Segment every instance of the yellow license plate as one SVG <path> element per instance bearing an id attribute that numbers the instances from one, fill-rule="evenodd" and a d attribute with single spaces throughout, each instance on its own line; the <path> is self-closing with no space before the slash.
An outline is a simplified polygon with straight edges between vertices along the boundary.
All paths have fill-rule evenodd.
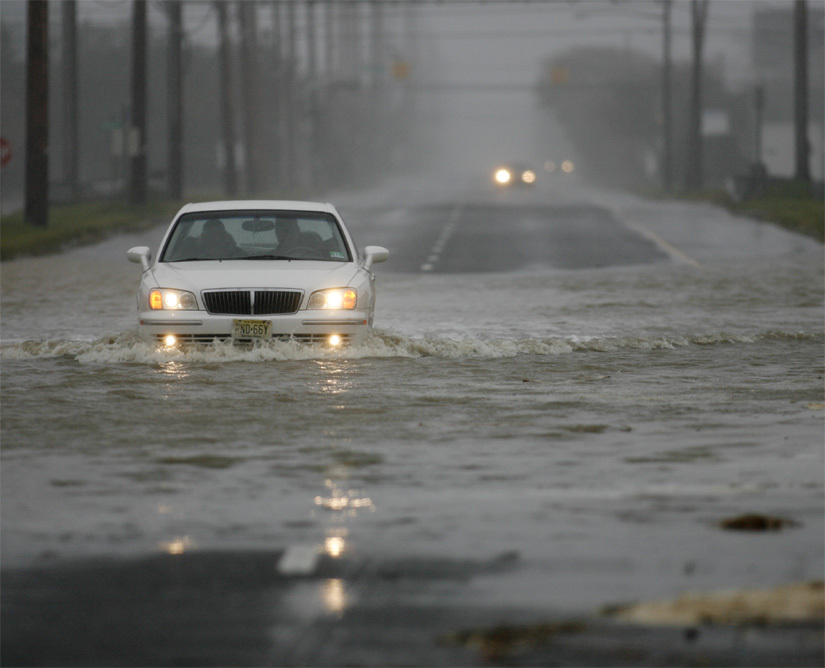
<path id="1" fill-rule="evenodd" d="M 251 320 L 236 320 L 233 321 L 233 338 L 250 339 L 271 338 L 271 321 Z"/>

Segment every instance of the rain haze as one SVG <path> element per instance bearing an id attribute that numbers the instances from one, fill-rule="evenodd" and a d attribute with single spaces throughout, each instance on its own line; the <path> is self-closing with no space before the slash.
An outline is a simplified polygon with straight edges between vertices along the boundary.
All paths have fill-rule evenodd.
<path id="1" fill-rule="evenodd" d="M 0 266 L 0 457 L 3 665 L 28 666 L 497 666 L 822 666 L 825 550 L 825 262 L 821 240 L 737 209 L 780 187 L 822 206 L 824 3 L 756 0 L 382 1 L 134 2 L 106 0 L 48 1 L 48 105 L 26 110 L 27 56 L 27 11 L 43 4 L 1 0 L 2 262 Z M 106 235 L 45 247 L 50 233 L 77 216 L 107 226 Z M 808 51 L 807 128 L 794 84 L 802 42 Z M 6 256 L 11 233 L 21 228 L 44 245 Z M 280 223 L 294 224 L 309 245 L 291 256 Z M 47 125 L 48 150 L 27 149 L 26 132 Z M 34 231 L 30 209 L 47 202 L 48 224 Z M 213 255 L 203 255 L 200 242 L 224 226 Z M 44 157 L 38 179 L 26 179 L 26 159 Z M 206 203 L 171 218 L 185 201 Z"/>
<path id="2" fill-rule="evenodd" d="M 568 118 L 559 118 L 558 101 L 547 100 L 555 92 L 595 86 L 623 97 L 628 87 L 607 70 L 601 82 L 590 79 L 568 59 L 576 49 L 602 49 L 602 58 L 650 60 L 644 74 L 628 67 L 625 75 L 649 88 L 647 104 L 653 119 L 639 118 L 639 125 L 656 124 L 639 160 L 646 164 L 640 175 L 626 164 L 580 171 L 580 178 L 628 186 L 616 172 L 631 172 L 633 185 L 660 181 L 661 83 L 665 3 L 651 1 L 622 3 L 588 0 L 579 2 L 445 3 L 258 3 L 255 15 L 257 58 L 243 61 L 240 5 L 226 3 L 229 39 L 235 49 L 229 94 L 236 97 L 235 122 L 241 173 L 250 140 L 263 146 L 266 183 L 332 188 L 380 175 L 443 170 L 455 175 L 484 174 L 500 161 L 521 160 L 537 164 L 581 157 L 583 167 L 602 158 L 591 148 L 583 153 Z M 756 159 L 754 89 L 766 84 L 768 110 L 762 129 L 762 158 L 774 172 L 789 176 L 793 162 L 786 133 L 772 108 L 789 104 L 790 88 L 776 88 L 770 81 L 789 72 L 766 72 L 764 61 L 774 59 L 766 44 L 791 44 L 780 20 L 764 38 L 755 29 L 755 15 L 788 9 L 784 2 L 722 0 L 709 3 L 703 57 L 708 69 L 708 88 L 725 88 L 726 103 L 711 91 L 704 122 L 737 134 L 737 168 L 743 172 Z M 79 169 L 75 177 L 85 189 L 99 189 L 124 177 L 121 134 L 130 114 L 130 48 L 131 2 L 88 2 L 77 4 L 79 63 Z M 183 182 L 194 189 L 219 185 L 223 159 L 217 68 L 218 16 L 213 2 L 183 2 Z M 3 170 L 4 211 L 20 206 L 23 175 L 22 77 L 26 3 L 6 0 L 0 10 L 4 32 L 4 137 L 13 144 L 15 157 Z M 167 170 L 166 55 L 169 25 L 165 4 L 151 1 L 148 5 L 149 64 L 147 145 L 150 173 L 161 179 Z M 51 79 L 50 179 L 58 189 L 67 181 L 65 105 L 61 105 L 63 74 L 62 3 L 50 3 Z M 686 88 L 677 70 L 689 68 L 692 54 L 690 1 L 667 2 L 674 88 Z M 812 3 L 811 100 L 821 91 L 821 6 Z M 253 140 L 239 100 L 248 75 L 258 119 Z M 598 105 L 577 100 L 573 113 L 582 127 L 599 118 Z M 815 177 L 822 174 L 821 124 L 812 124 L 812 162 Z M 319 136 L 316 153 L 330 168 L 307 167 L 306 148 Z M 688 108 L 677 89 L 671 102 L 675 111 Z M 672 132 L 678 137 L 688 120 L 676 116 Z M 86 63 L 103 57 L 106 68 L 90 68 Z M 552 72 L 564 70 L 564 82 L 552 81 Z M 254 61 L 254 74 L 239 76 Z M 815 121 L 821 114 L 821 103 L 815 103 Z"/>

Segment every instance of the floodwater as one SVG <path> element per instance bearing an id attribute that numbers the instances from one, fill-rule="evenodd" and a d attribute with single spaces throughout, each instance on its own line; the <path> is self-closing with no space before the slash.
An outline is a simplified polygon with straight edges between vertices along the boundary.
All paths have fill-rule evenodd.
<path id="1" fill-rule="evenodd" d="M 362 348 L 331 352 L 280 343 L 244 351 L 220 344 L 187 353 L 158 351 L 136 339 L 133 300 L 140 268 L 126 262 L 125 249 L 144 240 L 136 234 L 54 256 L 14 260 L 2 266 L 2 554 L 4 568 L 77 557 L 218 549 L 283 549 L 295 545 L 356 559 L 430 554 L 448 558 L 515 558 L 524 566 L 509 576 L 477 580 L 464 596 L 575 610 L 620 600 L 673 595 L 687 588 L 762 586 L 820 577 L 823 572 L 823 262 L 821 246 L 806 242 L 759 256 L 717 247 L 698 265 L 676 261 L 605 269 L 567 270 L 534 267 L 521 272 L 473 274 L 403 274 L 379 267 L 376 333 Z M 719 529 L 721 519 L 757 512 L 792 520 L 792 528 L 769 534 L 736 534 Z"/>

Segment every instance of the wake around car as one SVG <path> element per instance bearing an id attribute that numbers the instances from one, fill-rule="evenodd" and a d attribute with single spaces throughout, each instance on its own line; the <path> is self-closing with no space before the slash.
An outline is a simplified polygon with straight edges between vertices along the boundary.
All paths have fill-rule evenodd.
<path id="1" fill-rule="evenodd" d="M 372 327 L 375 301 L 373 264 L 387 260 L 389 251 L 380 246 L 367 246 L 360 255 L 339 213 L 332 205 L 312 202 L 258 200 L 188 204 L 177 213 L 164 236 L 155 259 L 147 246 L 133 247 L 126 253 L 129 260 L 142 265 L 143 273 L 137 294 L 139 329 L 142 338 L 171 348 L 182 343 L 210 343 L 216 339 L 244 343 L 281 339 L 336 346 L 361 343 Z"/>

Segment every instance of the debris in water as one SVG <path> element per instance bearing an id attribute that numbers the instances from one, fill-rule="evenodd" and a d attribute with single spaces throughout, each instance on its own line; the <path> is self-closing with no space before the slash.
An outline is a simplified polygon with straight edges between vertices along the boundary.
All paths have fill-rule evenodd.
<path id="1" fill-rule="evenodd" d="M 608 607 L 602 610 L 603 614 L 624 621 L 642 624 L 668 626 L 690 626 L 703 624 L 750 625 L 821 621 L 825 618 L 825 584 L 822 580 L 790 584 L 769 589 L 735 590 L 707 593 L 689 593 L 673 600 L 655 601 Z"/>
<path id="2" fill-rule="evenodd" d="M 486 660 L 497 660 L 519 651 L 530 650 L 549 642 L 557 635 L 581 633 L 587 629 L 583 622 L 571 620 L 552 623 L 541 623 L 526 625 L 501 625 L 489 628 L 470 629 L 455 632 L 442 637 L 441 641 L 445 643 L 459 644 L 472 649 L 477 649 Z"/>
<path id="3" fill-rule="evenodd" d="M 719 522 L 720 527 L 727 530 L 759 532 L 778 531 L 784 528 L 792 527 L 798 525 L 794 521 L 778 517 L 758 514 L 746 514 L 739 516 L 725 519 Z"/>

